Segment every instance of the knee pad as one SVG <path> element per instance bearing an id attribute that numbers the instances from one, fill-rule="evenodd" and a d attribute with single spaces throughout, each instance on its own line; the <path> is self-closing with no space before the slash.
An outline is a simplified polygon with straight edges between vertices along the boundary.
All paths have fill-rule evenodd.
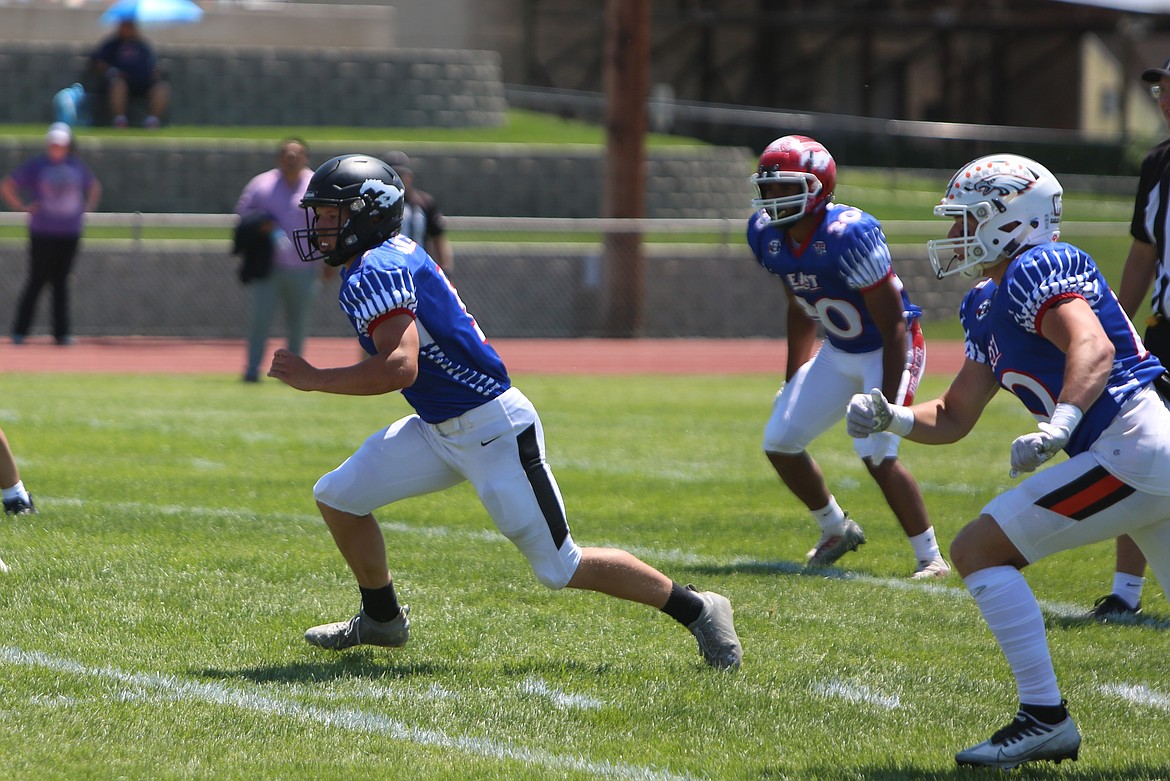
<path id="1" fill-rule="evenodd" d="M 798 422 L 787 416 L 773 415 L 766 424 L 763 437 L 763 448 L 766 453 L 776 453 L 784 455 L 795 455 L 805 451 L 815 437 L 815 432 L 810 432 L 804 429 Z"/>
<path id="2" fill-rule="evenodd" d="M 336 485 L 337 481 L 333 478 L 333 473 L 331 472 L 322 476 L 315 484 L 313 488 L 313 496 L 316 501 L 326 505 L 337 509 L 341 509 L 341 497 Z"/>
<path id="3" fill-rule="evenodd" d="M 546 549 L 529 550 L 518 544 L 517 548 L 523 553 L 538 581 L 545 587 L 551 590 L 560 590 L 566 588 L 580 566 L 581 556 L 580 548 L 570 539 L 559 550 L 552 550 L 551 545 Z"/>
<path id="4" fill-rule="evenodd" d="M 554 577 L 548 573 L 534 569 L 533 571 L 536 577 L 541 584 L 551 590 L 561 590 L 565 588 L 572 577 L 571 573 L 568 577 Z"/>
<path id="5" fill-rule="evenodd" d="M 803 432 L 794 431 L 794 427 L 785 423 L 778 425 L 770 425 L 765 429 L 762 448 L 765 453 L 775 453 L 783 455 L 796 455 L 806 450 L 811 441 Z"/>

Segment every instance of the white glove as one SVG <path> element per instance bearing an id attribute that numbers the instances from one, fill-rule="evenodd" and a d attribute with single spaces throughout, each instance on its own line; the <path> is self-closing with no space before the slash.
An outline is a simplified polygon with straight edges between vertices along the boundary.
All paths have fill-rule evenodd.
<path id="1" fill-rule="evenodd" d="M 1016 478 L 1027 472 L 1031 472 L 1047 461 L 1067 445 L 1072 432 L 1083 417 L 1081 410 L 1074 405 L 1066 403 L 1058 403 L 1049 421 L 1038 423 L 1039 431 L 1018 437 L 1012 442 L 1010 477 Z"/>
<path id="2" fill-rule="evenodd" d="M 846 411 L 847 434 L 855 438 L 862 438 L 887 430 L 896 435 L 904 437 L 909 434 L 914 424 L 914 416 L 908 407 L 889 404 L 879 389 L 872 389 L 869 394 L 856 394 L 851 398 Z"/>

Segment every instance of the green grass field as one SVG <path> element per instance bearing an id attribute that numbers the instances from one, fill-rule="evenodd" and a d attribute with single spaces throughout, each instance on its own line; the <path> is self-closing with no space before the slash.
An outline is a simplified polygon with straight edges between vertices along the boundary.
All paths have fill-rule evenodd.
<path id="1" fill-rule="evenodd" d="M 412 608 L 412 641 L 400 651 L 358 649 L 338 655 L 311 648 L 300 637 L 308 625 L 349 617 L 358 607 L 356 588 L 313 505 L 310 487 L 372 431 L 407 412 L 401 397 L 343 398 L 298 393 L 271 381 L 248 387 L 228 376 L 69 376 L 0 374 L 0 416 L 41 513 L 0 522 L 0 554 L 12 569 L 0 579 L 0 777 L 27 779 L 802 779 L 963 779 L 993 776 L 954 767 L 953 752 L 989 736 L 1015 712 L 1015 689 L 1005 663 L 957 575 L 935 585 L 910 584 L 910 548 L 858 462 L 842 426 L 812 446 L 842 504 L 865 526 L 870 542 L 825 575 L 802 574 L 800 565 L 817 532 L 765 463 L 758 444 L 777 380 L 769 377 L 518 377 L 518 382 L 543 412 L 549 451 L 579 543 L 625 546 L 674 577 L 730 596 L 745 651 L 744 669 L 728 675 L 704 667 L 691 635 L 661 613 L 592 594 L 544 590 L 465 486 L 380 511 L 399 593 Z M 1019 770 L 1020 777 L 1147 781 L 1170 778 L 1170 609 L 1155 583 L 1146 588 L 1146 619 L 1135 625 L 1099 626 L 1077 618 L 1111 584 L 1112 546 L 1103 543 L 1038 563 L 1026 572 L 1045 610 L 1058 674 L 1084 736 L 1080 762 Z M 998 397 L 970 440 L 944 449 L 905 444 L 902 457 L 919 478 L 943 544 L 996 493 L 1007 487 L 1009 441 L 1032 425 L 1021 407 Z M 930 378 L 922 393 L 939 393 L 944 382 Z"/>
<path id="2" fill-rule="evenodd" d="M 78 141 L 83 145 L 86 139 L 98 139 L 104 144 L 139 146 L 176 140 L 214 144 L 225 141 L 261 141 L 275 143 L 278 139 L 293 136 L 303 138 L 310 144 L 344 141 L 411 144 L 425 146 L 431 144 L 491 144 L 500 143 L 601 145 L 605 143 L 605 130 L 602 126 L 540 112 L 514 108 L 507 110 L 504 123 L 498 126 L 457 127 L 453 128 L 426 127 L 268 126 L 168 125 L 156 130 L 145 130 L 141 128 L 84 127 L 77 130 Z M 43 124 L 10 124 L 0 126 L 0 135 L 42 141 L 45 131 Z M 645 143 L 650 147 L 706 145 L 698 139 L 648 132 Z"/>

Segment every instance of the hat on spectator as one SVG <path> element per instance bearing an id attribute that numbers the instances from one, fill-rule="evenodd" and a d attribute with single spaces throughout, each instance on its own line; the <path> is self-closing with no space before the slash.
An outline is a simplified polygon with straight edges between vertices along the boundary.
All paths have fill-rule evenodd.
<path id="1" fill-rule="evenodd" d="M 46 137 L 47 144 L 51 145 L 70 146 L 72 139 L 72 133 L 68 124 L 63 122 L 54 122 L 49 128 Z"/>
<path id="2" fill-rule="evenodd" d="M 1168 59 L 1160 68 L 1149 68 L 1142 73 L 1142 79 L 1147 82 L 1157 83 L 1163 77 L 1170 77 L 1170 59 Z"/>
<path id="3" fill-rule="evenodd" d="M 393 150 L 386 153 L 383 160 L 388 164 L 401 176 L 403 172 L 413 172 L 410 159 L 405 153 L 397 150 Z"/>

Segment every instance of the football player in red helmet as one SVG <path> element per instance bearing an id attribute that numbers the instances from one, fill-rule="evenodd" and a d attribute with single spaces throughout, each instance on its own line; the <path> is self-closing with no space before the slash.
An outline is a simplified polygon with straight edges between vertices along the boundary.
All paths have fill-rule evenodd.
<path id="1" fill-rule="evenodd" d="M 836 185 L 836 165 L 834 159 L 823 145 L 808 136 L 790 135 L 775 140 L 765 149 L 760 158 L 757 172 L 752 178 L 760 197 L 752 202 L 754 210 L 762 209 L 767 213 L 768 224 L 779 226 L 788 225 L 822 209 L 832 200 Z"/>
<path id="2" fill-rule="evenodd" d="M 764 433 L 763 449 L 782 481 L 807 507 L 821 530 L 820 538 L 807 555 L 810 566 L 825 568 L 866 541 L 862 528 L 842 510 L 828 488 L 823 473 L 806 448 L 815 438 L 843 419 L 850 395 L 879 387 L 888 399 L 913 399 L 925 361 L 925 346 L 918 320 L 922 310 L 911 303 L 892 267 L 889 250 L 878 220 L 858 209 L 833 202 L 837 165 L 824 145 L 807 136 L 791 135 L 774 140 L 761 155 L 757 172 L 750 178 L 760 196 L 751 202 L 755 212 L 748 223 L 747 240 L 759 264 L 782 280 L 788 301 L 786 382 L 777 397 Z M 899 437 L 881 435 L 855 440 L 855 447 L 911 542 L 916 557 L 915 579 L 944 578 L 951 570 L 941 553 L 915 479 L 897 458 Z M 824 342 L 817 348 L 818 329 L 823 330 Z"/>

